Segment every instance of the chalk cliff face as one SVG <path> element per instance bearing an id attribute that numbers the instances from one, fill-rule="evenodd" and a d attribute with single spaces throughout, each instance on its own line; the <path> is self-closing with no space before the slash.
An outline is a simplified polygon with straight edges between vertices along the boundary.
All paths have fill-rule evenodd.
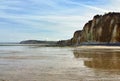
<path id="1" fill-rule="evenodd" d="M 76 30 L 73 36 L 74 37 L 68 40 L 62 40 L 57 42 L 58 45 L 63 46 L 78 45 L 80 42 L 80 38 L 82 35 L 82 31 L 80 30 L 77 31 Z"/>
<path id="2" fill-rule="evenodd" d="M 77 30 L 79 31 L 75 31 L 75 32 L 72 39 L 71 40 L 71 45 L 77 44 L 76 45 L 80 43 L 81 41 L 82 34 L 82 30 Z"/>
<path id="3" fill-rule="evenodd" d="M 82 35 L 80 39 L 80 42 L 106 42 L 110 43 L 109 42 L 113 43 L 120 42 L 120 13 L 110 13 L 103 15 L 104 16 L 98 15 L 94 16 L 93 20 L 92 20 L 85 24 L 85 25 L 82 31 Z"/>
<path id="4" fill-rule="evenodd" d="M 93 43 L 91 42 L 98 43 L 115 43 L 120 42 L 120 13 L 116 13 L 112 12 L 114 13 L 110 13 L 103 15 L 98 15 L 94 16 L 92 20 L 88 21 L 84 26 L 83 29 L 75 32 L 73 38 L 69 40 L 65 41 L 67 45 L 68 41 L 70 43 L 68 44 L 74 45 L 82 43 Z"/>

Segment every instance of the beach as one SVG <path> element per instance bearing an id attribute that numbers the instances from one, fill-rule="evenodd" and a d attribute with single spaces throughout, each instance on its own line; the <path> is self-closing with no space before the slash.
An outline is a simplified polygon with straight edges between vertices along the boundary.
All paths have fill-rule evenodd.
<path id="1" fill-rule="evenodd" d="M 110 49 L 108 49 L 108 47 L 98 47 L 100 49 L 95 49 L 96 47 L 86 47 L 85 46 L 74 48 L 76 47 L 50 47 L 30 46 L 0 46 L 0 81 L 119 81 L 120 79 L 120 52 L 118 48 L 116 51 L 116 47 L 110 47 Z M 103 49 L 103 48 L 107 48 L 107 49 Z"/>

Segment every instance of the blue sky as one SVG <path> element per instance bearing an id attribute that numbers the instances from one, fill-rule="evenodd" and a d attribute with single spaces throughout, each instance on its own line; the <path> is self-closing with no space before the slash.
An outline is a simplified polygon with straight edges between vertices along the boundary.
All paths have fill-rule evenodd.
<path id="1" fill-rule="evenodd" d="M 114 12 L 112 11 L 119 12 L 120 10 L 120 5 L 119 7 L 120 0 L 0 0 L 0 42 L 9 42 L 7 41 L 14 42 L 18 42 L 22 40 L 34 39 L 39 40 L 57 40 L 68 39 L 72 37 L 74 32 L 74 31 L 82 29 L 85 23 L 89 20 L 91 20 L 94 15 L 99 14 L 103 14 L 109 12 Z"/>

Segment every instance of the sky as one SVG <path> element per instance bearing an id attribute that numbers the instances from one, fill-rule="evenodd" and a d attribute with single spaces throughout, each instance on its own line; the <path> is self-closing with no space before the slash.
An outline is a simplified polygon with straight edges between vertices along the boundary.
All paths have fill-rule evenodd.
<path id="1" fill-rule="evenodd" d="M 18 42 L 24 40 L 61 40 L 68 39 L 72 38 L 73 34 L 76 30 L 81 30 L 86 22 L 87 22 L 92 19 L 94 15 L 99 14 L 101 15 L 102 14 L 110 12 L 119 12 L 120 10 L 120 5 L 119 7 L 120 0 L 0 0 L 0 42 Z"/>

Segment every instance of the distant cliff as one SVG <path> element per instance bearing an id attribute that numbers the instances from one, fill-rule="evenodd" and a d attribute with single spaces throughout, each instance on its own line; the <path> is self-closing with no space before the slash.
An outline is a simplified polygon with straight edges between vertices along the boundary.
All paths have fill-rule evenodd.
<path id="1" fill-rule="evenodd" d="M 83 29 L 75 32 L 73 38 L 69 39 L 71 40 L 66 40 L 61 42 L 60 40 L 58 43 L 59 44 L 63 44 L 63 42 L 65 46 L 65 44 L 68 45 L 78 45 L 84 43 L 89 43 L 87 44 L 92 43 L 119 43 L 120 41 L 120 13 L 116 13 L 112 12 L 114 13 L 109 13 L 102 15 L 98 15 L 94 16 L 92 20 L 88 21 L 84 26 Z"/>
<path id="2" fill-rule="evenodd" d="M 34 40 L 24 40 L 26 41 L 21 41 L 20 44 L 56 44 L 56 41 L 46 41 Z"/>

